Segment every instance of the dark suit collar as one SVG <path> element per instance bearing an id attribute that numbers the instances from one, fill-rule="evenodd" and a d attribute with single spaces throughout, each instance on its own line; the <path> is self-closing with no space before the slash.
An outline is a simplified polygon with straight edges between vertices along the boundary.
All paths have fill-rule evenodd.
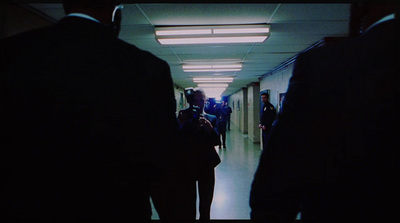
<path id="1" fill-rule="evenodd" d="M 398 19 L 390 19 L 392 20 L 388 20 L 375 25 L 369 29 L 363 34 L 366 35 L 373 33 L 385 32 L 385 33 L 390 30 L 394 32 L 394 26 L 398 21 Z"/>
<path id="2" fill-rule="evenodd" d="M 65 16 L 68 17 L 77 17 L 84 18 L 90 20 L 95 21 L 99 23 L 100 23 L 100 21 L 93 17 L 89 15 L 82 13 L 71 13 Z"/>
<path id="3" fill-rule="evenodd" d="M 399 21 L 396 19 L 392 20 L 391 20 L 380 23 L 373 27 L 369 30 L 361 35 L 358 39 L 359 40 L 367 44 L 382 42 L 383 43 L 384 42 L 393 41 L 396 35 L 395 24 Z"/>
<path id="4" fill-rule="evenodd" d="M 79 35 L 83 38 L 87 37 L 94 38 L 116 38 L 112 33 L 112 29 L 109 27 L 101 23 L 87 19 L 79 17 L 73 16 L 67 16 L 62 19 L 58 22 L 56 24 L 56 28 L 62 32 L 64 32 L 70 34 L 75 34 Z"/>
<path id="5" fill-rule="evenodd" d="M 387 21 L 394 20 L 395 18 L 395 13 L 391 13 L 393 14 L 390 14 L 386 16 L 385 16 L 370 26 L 366 29 L 366 32 L 375 26 L 379 24 Z"/>

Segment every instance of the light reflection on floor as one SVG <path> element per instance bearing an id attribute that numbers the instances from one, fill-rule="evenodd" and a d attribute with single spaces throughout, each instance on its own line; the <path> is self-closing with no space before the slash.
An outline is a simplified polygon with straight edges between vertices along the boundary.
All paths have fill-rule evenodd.
<path id="1" fill-rule="evenodd" d="M 248 139 L 247 135 L 243 135 L 236 127 L 231 125 L 231 131 L 227 133 L 227 149 L 216 149 L 219 153 L 222 162 L 216 169 L 216 182 L 213 202 L 211 212 L 211 219 L 250 219 L 249 195 L 250 193 L 251 183 L 259 161 L 259 157 L 261 152 L 259 143 L 254 144 Z"/>

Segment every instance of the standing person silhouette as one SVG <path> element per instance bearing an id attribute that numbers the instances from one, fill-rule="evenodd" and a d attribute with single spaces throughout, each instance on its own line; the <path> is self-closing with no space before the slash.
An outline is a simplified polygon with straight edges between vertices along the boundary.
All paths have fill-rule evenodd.
<path id="1" fill-rule="evenodd" d="M 2 152 L 6 164 L 3 203 L 7 219 L 11 222 L 84 222 L 149 222 L 151 217 L 150 196 L 156 191 L 170 160 L 172 149 L 167 153 L 164 147 L 173 148 L 177 122 L 175 115 L 175 100 L 172 81 L 168 64 L 149 53 L 118 39 L 121 17 L 121 6 L 112 0 L 64 0 L 66 16 L 54 25 L 24 33 L 1 40 L 1 75 L 4 81 L 1 87 L 1 117 L 5 117 L 2 131 L 4 138 Z M 164 111 L 141 109 L 154 106 L 155 100 Z"/>
<path id="2" fill-rule="evenodd" d="M 227 100 L 225 103 L 225 107 L 227 110 L 228 115 L 227 124 L 227 130 L 230 131 L 230 123 L 232 110 L 231 106 L 230 108 Z"/>
<path id="3" fill-rule="evenodd" d="M 221 105 L 216 108 L 217 126 L 218 131 L 219 135 L 219 149 L 221 149 L 221 145 L 224 147 L 222 148 L 226 148 L 226 137 L 227 123 L 229 119 L 229 112 L 225 105 L 225 101 L 221 101 Z M 221 142 L 222 139 L 222 144 Z"/>
<path id="4" fill-rule="evenodd" d="M 398 89 L 395 84 L 398 79 L 397 62 L 398 52 L 395 46 L 398 40 L 395 36 L 398 20 L 395 13 L 396 4 L 352 4 L 360 9 L 351 11 L 360 12 L 363 35 L 340 43 L 323 46 L 299 55 L 296 61 L 282 108 L 266 142 L 253 182 L 250 197 L 251 217 L 254 222 L 292 222 L 300 210 L 302 220 L 312 222 L 390 222 L 397 218 L 398 203 L 394 195 L 398 192 L 397 183 L 395 146 L 398 141 L 398 107 L 395 103 L 399 101 Z"/>
<path id="5" fill-rule="evenodd" d="M 204 112 L 205 98 L 206 97 L 204 91 L 200 89 L 195 89 L 188 91 L 187 96 L 190 108 L 179 111 L 178 119 L 181 126 L 182 136 L 186 146 L 186 156 L 190 163 L 185 168 L 189 170 L 189 176 L 186 176 L 188 185 L 184 191 L 179 191 L 180 194 L 186 194 L 186 204 L 182 215 L 186 215 L 188 220 L 195 220 L 196 216 L 196 180 L 198 185 L 200 221 L 209 221 L 212 201 L 213 200 L 215 181 L 215 167 L 221 162 L 220 158 L 215 150 L 214 146 L 220 144 L 216 127 L 217 123 L 217 118 L 213 115 L 208 114 Z"/>
<path id="6" fill-rule="evenodd" d="M 262 137 L 263 147 L 265 144 L 267 135 L 271 129 L 273 123 L 276 118 L 276 110 L 274 106 L 269 102 L 269 94 L 267 93 L 262 93 L 261 98 L 263 103 L 262 114 L 260 119 L 259 128 L 262 129 Z"/>

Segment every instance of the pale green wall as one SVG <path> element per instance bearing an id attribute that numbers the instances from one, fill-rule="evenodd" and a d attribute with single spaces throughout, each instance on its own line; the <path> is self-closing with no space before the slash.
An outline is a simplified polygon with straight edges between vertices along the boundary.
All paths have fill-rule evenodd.
<path id="1" fill-rule="evenodd" d="M 258 126 L 260 119 L 260 86 L 256 83 L 251 85 L 248 88 L 248 139 L 254 143 L 256 143 L 260 142 L 260 131 L 258 127 Z"/>

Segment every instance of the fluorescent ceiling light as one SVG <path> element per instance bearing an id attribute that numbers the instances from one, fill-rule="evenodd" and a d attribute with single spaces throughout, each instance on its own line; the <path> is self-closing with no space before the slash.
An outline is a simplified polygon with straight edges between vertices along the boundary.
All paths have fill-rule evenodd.
<path id="1" fill-rule="evenodd" d="M 231 68 L 233 69 L 198 69 L 188 70 L 184 70 L 184 72 L 228 72 L 235 71 L 239 71 L 242 69 Z"/>
<path id="2" fill-rule="evenodd" d="M 267 27 L 263 28 L 236 28 L 214 29 L 213 32 L 215 34 L 232 34 L 249 33 L 269 33 L 269 28 Z"/>
<path id="3" fill-rule="evenodd" d="M 226 89 L 226 87 L 203 87 L 201 88 L 204 92 L 209 93 L 221 93 L 225 91 Z"/>
<path id="4" fill-rule="evenodd" d="M 156 27 L 155 31 L 156 37 L 160 44 L 167 45 L 194 44 L 213 44 L 236 43 L 262 43 L 267 39 L 270 33 L 270 26 L 265 24 L 261 24 L 259 25 L 244 25 L 206 26 L 168 27 Z"/>
<path id="5" fill-rule="evenodd" d="M 223 87 L 220 88 L 200 88 L 203 89 L 204 91 L 211 92 L 223 92 L 227 89 Z"/>
<path id="6" fill-rule="evenodd" d="M 203 89 L 205 93 L 221 93 L 225 91 L 227 89 L 225 88 L 201 88 Z"/>
<path id="7" fill-rule="evenodd" d="M 222 93 L 226 90 L 222 88 L 223 89 L 214 89 L 216 90 L 209 89 L 207 90 L 208 89 L 203 89 L 205 93 Z"/>
<path id="8" fill-rule="evenodd" d="M 212 67 L 212 65 L 184 65 L 182 66 L 184 70 L 193 69 L 211 69 Z"/>
<path id="9" fill-rule="evenodd" d="M 242 68 L 242 64 L 238 63 L 236 64 L 225 64 L 201 65 L 183 65 L 183 69 L 185 70 L 196 69 L 220 69 L 239 68 L 239 69 Z"/>
<path id="10" fill-rule="evenodd" d="M 203 88 L 224 88 L 228 87 L 228 84 L 198 84 L 198 87 Z"/>
<path id="11" fill-rule="evenodd" d="M 185 64 L 182 66 L 185 73 L 186 72 L 221 72 L 236 71 L 240 71 L 242 67 L 242 64 L 240 63 L 228 63 L 226 64 Z"/>
<path id="12" fill-rule="evenodd" d="M 208 34 L 212 34 L 212 30 L 210 29 L 190 29 L 186 30 L 160 30 L 156 31 L 156 35 L 159 36 L 166 36 L 183 35 L 191 35 Z"/>
<path id="13" fill-rule="evenodd" d="M 240 63 L 238 64 L 218 64 L 212 65 L 212 68 L 219 69 L 223 69 L 236 68 L 240 69 L 242 68 L 242 64 Z"/>
<path id="14" fill-rule="evenodd" d="M 203 77 L 199 77 L 197 78 L 193 78 L 193 82 L 198 83 L 228 83 L 233 82 L 233 77 L 226 77 L 214 78 L 210 77 L 212 78 Z"/>
<path id="15" fill-rule="evenodd" d="M 243 36 L 239 37 L 213 37 L 191 38 L 161 38 L 157 40 L 163 45 L 179 45 L 198 44 L 218 44 L 239 43 L 260 43 L 264 42 L 267 38 L 269 36 Z"/>
<path id="16" fill-rule="evenodd" d="M 221 100 L 221 95 L 219 94 L 212 95 L 214 94 L 210 94 L 205 96 L 208 98 L 215 98 L 217 100 Z"/>
<path id="17" fill-rule="evenodd" d="M 227 89 L 225 88 L 219 88 L 221 89 L 218 88 L 216 89 L 204 89 L 203 88 L 204 92 L 209 93 L 221 93 L 225 91 Z"/>
<path id="18" fill-rule="evenodd" d="M 222 95 L 222 93 L 211 93 L 205 92 L 205 95 L 208 97 L 217 97 Z"/>

